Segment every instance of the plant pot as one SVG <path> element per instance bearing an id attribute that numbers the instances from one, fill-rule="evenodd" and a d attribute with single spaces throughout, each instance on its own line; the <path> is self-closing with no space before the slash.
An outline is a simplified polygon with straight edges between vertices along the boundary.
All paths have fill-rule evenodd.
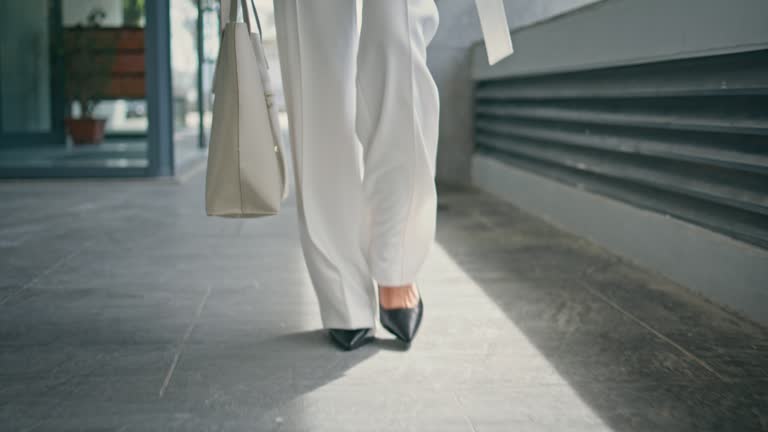
<path id="1" fill-rule="evenodd" d="M 78 145 L 85 144 L 97 144 L 102 142 L 104 138 L 106 119 L 82 118 L 77 119 L 69 118 L 66 121 L 68 131 L 74 143 Z"/>

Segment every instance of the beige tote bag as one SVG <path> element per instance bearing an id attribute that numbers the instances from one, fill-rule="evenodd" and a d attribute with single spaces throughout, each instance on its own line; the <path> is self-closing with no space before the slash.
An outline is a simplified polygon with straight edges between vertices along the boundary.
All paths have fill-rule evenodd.
<path id="1" fill-rule="evenodd" d="M 258 35 L 252 31 L 247 0 L 239 0 L 245 22 L 237 22 L 238 0 L 221 0 L 223 33 L 213 83 L 214 100 L 212 125 L 207 166 L 205 199 L 206 211 L 209 216 L 234 217 L 256 217 L 276 214 L 288 193 L 287 171 L 280 139 L 281 135 L 264 53 L 261 42 L 261 31 L 254 4 L 253 13 L 259 28 Z"/>

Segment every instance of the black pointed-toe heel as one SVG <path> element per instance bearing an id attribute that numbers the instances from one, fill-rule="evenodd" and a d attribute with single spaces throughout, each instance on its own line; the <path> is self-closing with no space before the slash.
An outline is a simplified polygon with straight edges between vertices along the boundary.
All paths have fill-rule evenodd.
<path id="1" fill-rule="evenodd" d="M 409 308 L 385 309 L 380 306 L 380 321 L 383 327 L 394 335 L 400 340 L 406 343 L 410 344 L 419 328 L 421 323 L 424 307 L 420 297 L 417 307 Z"/>
<path id="2" fill-rule="evenodd" d="M 372 328 L 361 328 L 359 329 L 329 329 L 329 333 L 331 338 L 336 345 L 343 350 L 348 351 L 356 349 L 373 340 L 372 332 Z"/>

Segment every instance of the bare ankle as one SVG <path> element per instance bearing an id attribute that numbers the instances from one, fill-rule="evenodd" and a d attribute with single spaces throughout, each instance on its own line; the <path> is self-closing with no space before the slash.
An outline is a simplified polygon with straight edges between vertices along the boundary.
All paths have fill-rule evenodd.
<path id="1" fill-rule="evenodd" d="M 379 302 L 384 309 L 411 308 L 418 305 L 419 293 L 414 284 L 405 284 L 407 285 L 393 286 L 387 286 L 379 285 Z"/>

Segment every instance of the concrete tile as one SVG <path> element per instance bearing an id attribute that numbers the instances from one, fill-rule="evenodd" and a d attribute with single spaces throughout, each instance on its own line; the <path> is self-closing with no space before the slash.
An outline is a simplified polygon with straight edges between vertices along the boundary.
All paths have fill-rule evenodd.
<path id="1" fill-rule="evenodd" d="M 613 431 L 579 396 L 573 389 L 566 385 L 549 385 L 523 389 L 519 388 L 497 391 L 493 393 L 480 391 L 476 389 L 463 392 L 457 396 L 457 400 L 478 431 L 510 429 L 512 427 L 522 427 L 522 430 L 578 430 Z"/>
<path id="2" fill-rule="evenodd" d="M 491 197 L 467 188 L 441 188 L 437 241 L 418 281 L 426 306 L 424 325 L 408 352 L 380 327 L 375 342 L 348 354 L 335 349 L 321 329 L 317 301 L 299 249 L 295 203 L 291 200 L 280 217 L 245 220 L 208 219 L 204 214 L 201 176 L 184 185 L 151 182 L 31 183 L 0 184 L 0 295 L 14 293 L 0 308 L 0 430 L 71 431 L 81 430 L 164 431 L 561 431 L 768 430 L 765 388 L 766 331 L 721 309 L 692 298 L 682 289 Z M 78 252 L 51 269 L 64 255 Z"/>

